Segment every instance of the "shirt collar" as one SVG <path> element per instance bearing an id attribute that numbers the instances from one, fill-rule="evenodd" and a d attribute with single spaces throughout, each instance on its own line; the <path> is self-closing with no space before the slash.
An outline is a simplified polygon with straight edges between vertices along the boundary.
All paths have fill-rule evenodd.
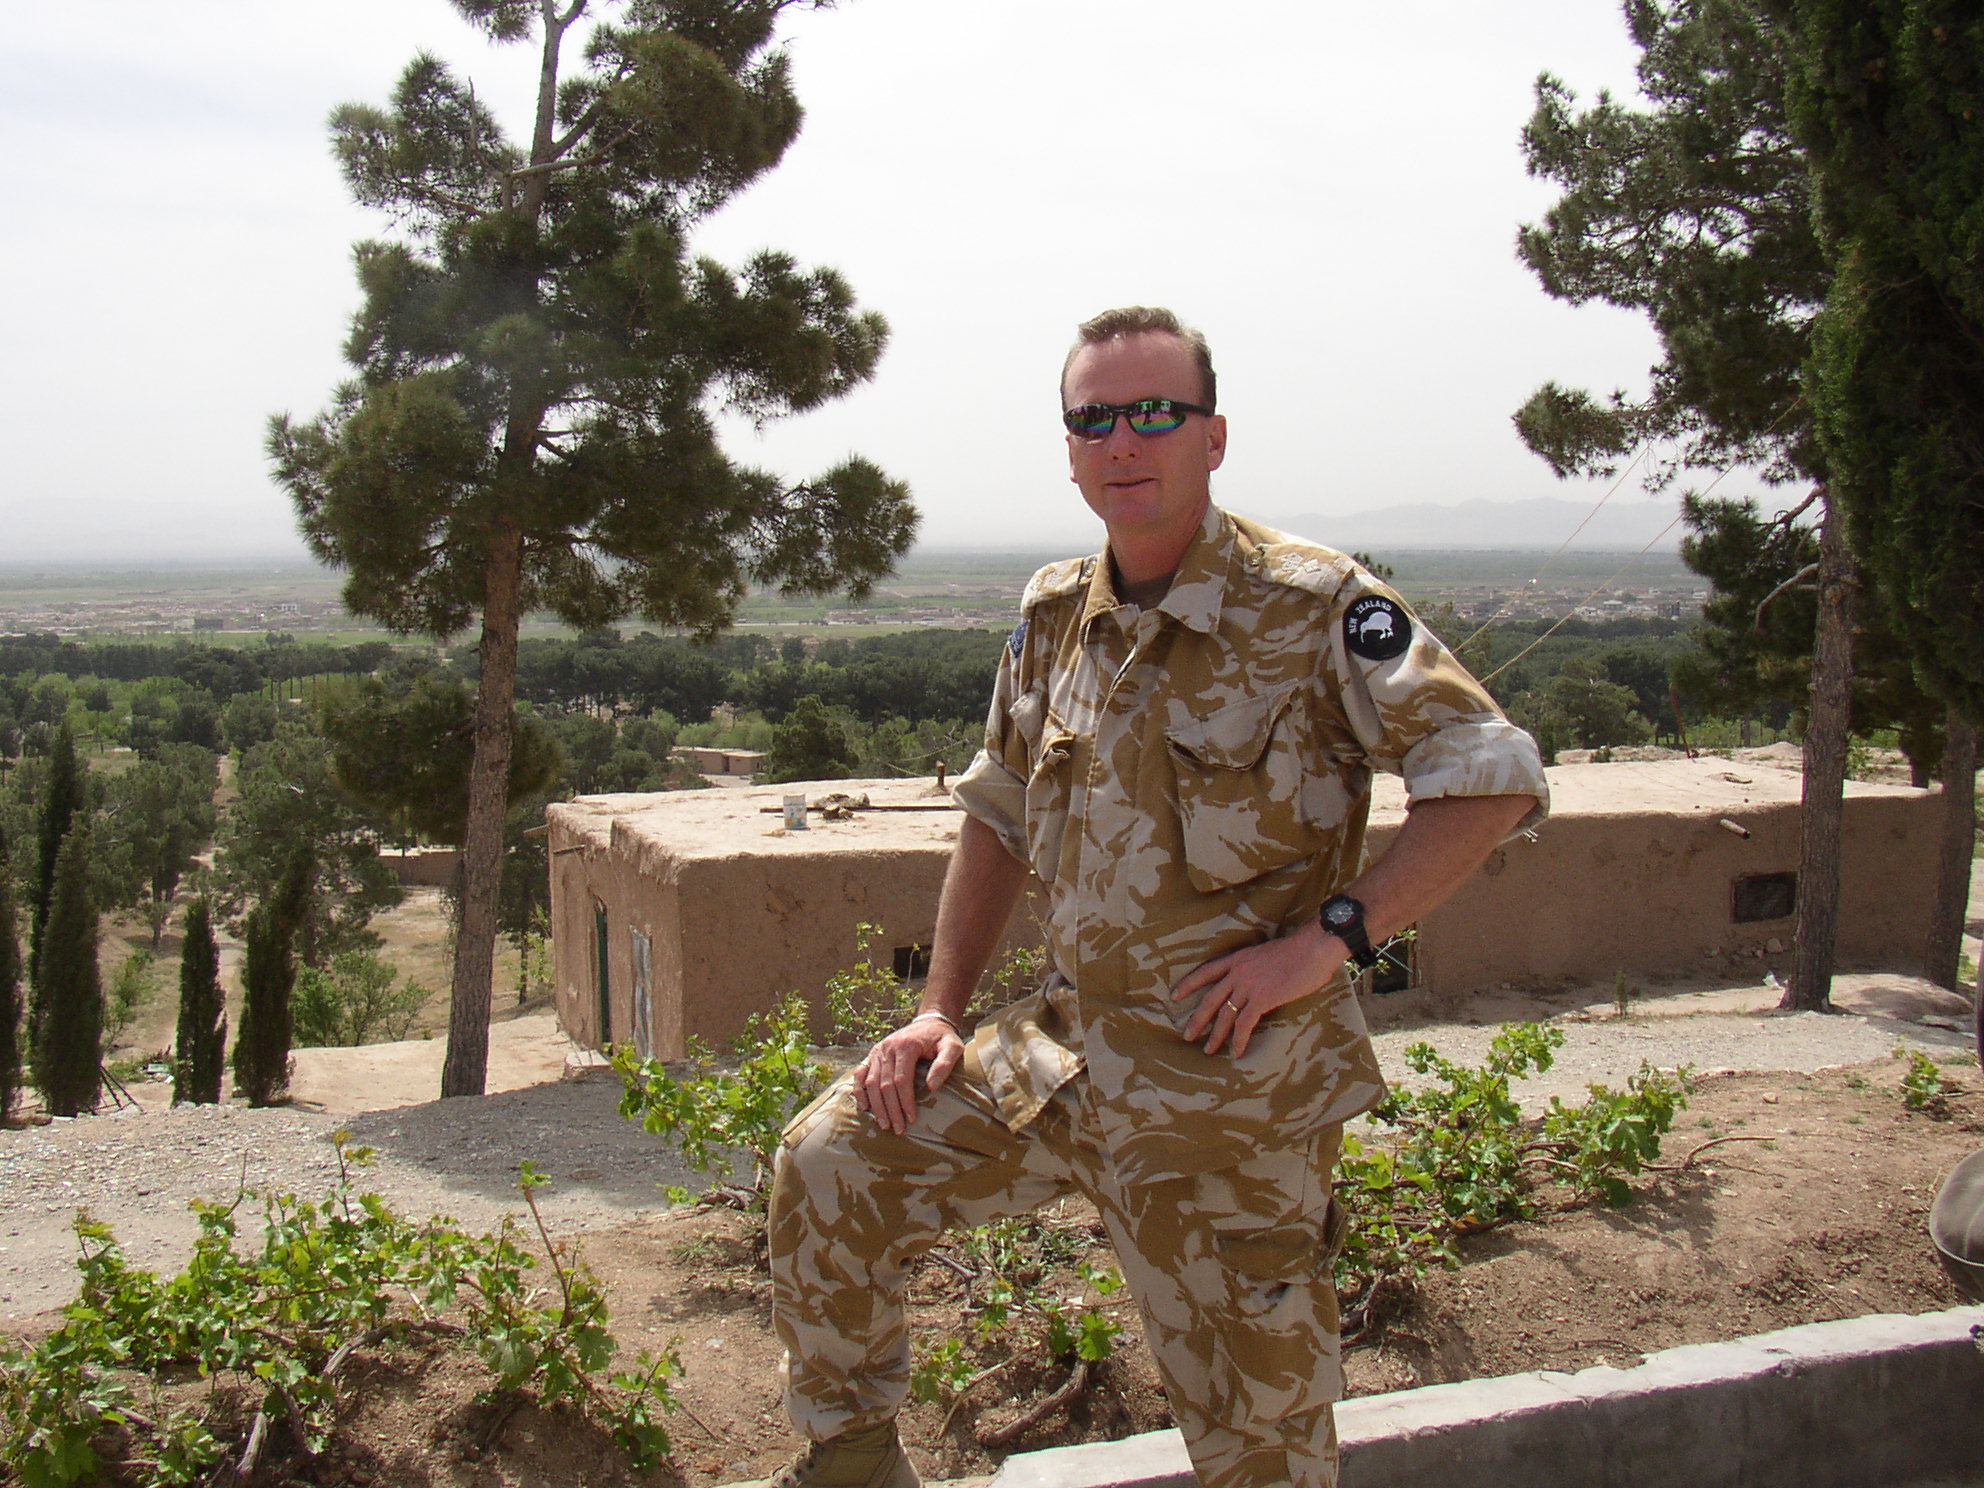
<path id="1" fill-rule="evenodd" d="M 1198 632 L 1210 634 L 1218 627 L 1228 577 L 1237 558 L 1237 530 L 1231 518 L 1221 508 L 1209 503 L 1199 530 L 1182 557 L 1168 592 L 1155 608 Z M 1083 635 L 1096 618 L 1121 605 L 1113 586 L 1109 547 L 1106 542 L 1100 555 L 1094 560 L 1081 617 Z"/>

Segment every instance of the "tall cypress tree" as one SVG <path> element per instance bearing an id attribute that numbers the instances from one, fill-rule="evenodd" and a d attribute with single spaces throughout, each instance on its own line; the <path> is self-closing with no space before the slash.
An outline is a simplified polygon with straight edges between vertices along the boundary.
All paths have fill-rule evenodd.
<path id="1" fill-rule="evenodd" d="M 345 350 L 358 373 L 316 421 L 273 420 L 268 449 L 315 555 L 346 570 L 345 605 L 402 631 L 451 636 L 479 617 L 481 636 L 444 1096 L 484 1090 L 520 614 L 535 607 L 587 629 L 626 615 L 711 632 L 728 623 L 749 586 L 862 593 L 908 548 L 916 523 L 906 487 L 859 457 L 798 483 L 732 463 L 709 414 L 721 406 L 764 420 L 822 405 L 871 377 L 887 333 L 881 316 L 861 313 L 841 275 L 761 251 L 739 273 L 687 251 L 692 227 L 782 158 L 802 119 L 785 58 L 771 46 L 781 13 L 818 0 L 452 0 L 492 41 L 536 43 L 539 85 L 533 115 L 513 142 L 474 87 L 430 55 L 407 67 L 389 108 L 349 105 L 332 114 L 333 145 L 355 199 L 392 215 L 399 240 L 360 244 L 356 263 L 365 298 Z"/>
<path id="2" fill-rule="evenodd" d="M 254 1107 L 275 1104 L 287 1089 L 291 1026 L 290 996 L 292 972 L 288 951 L 271 905 L 258 905 L 247 917 L 244 934 L 243 1003 L 231 1061 L 237 1090 Z"/>
<path id="3" fill-rule="evenodd" d="M 35 1081 L 50 1116 L 73 1116 L 95 1109 L 101 1090 L 101 1046 L 105 1006 L 97 959 L 98 917 L 90 896 L 88 828 L 80 823 L 71 829 L 58 855 L 53 876 L 53 890 L 33 986 L 32 1061 Z"/>
<path id="4" fill-rule="evenodd" d="M 313 866 L 307 847 L 294 853 L 276 890 L 252 911 L 246 923 L 241 1020 L 233 1053 L 235 1084 L 251 1106 L 273 1105 L 286 1096 L 293 1029 L 291 998 L 296 972 L 295 941 L 306 908 Z"/>
<path id="5" fill-rule="evenodd" d="M 223 1051 L 227 1030 L 223 994 L 218 975 L 218 950 L 212 927 L 210 901 L 204 893 L 193 900 L 185 916 L 180 972 L 180 999 L 175 1047 L 173 1099 L 175 1103 L 218 1103 L 223 1072 Z"/>
<path id="6" fill-rule="evenodd" d="M 22 972 L 14 880 L 4 832 L 0 832 L 0 1121 L 4 1121 L 15 1107 L 21 1086 L 22 1067 L 21 1048 L 22 1000 L 20 994 Z"/>
<path id="7" fill-rule="evenodd" d="M 1847 513 L 1856 549 L 1890 604 L 1895 624 L 1929 685 L 1973 724 L 1984 724 L 1984 417 L 1984 115 L 1984 14 L 1972 0 L 1780 0 L 1798 16 L 1799 63 L 1791 93 L 1793 121 L 1816 187 L 1818 242 L 1834 274 L 1805 373 L 1837 499 Z"/>
<path id="8" fill-rule="evenodd" d="M 1832 464 L 1835 496 L 1849 517 L 1856 545 L 1923 682 L 1948 703 L 1949 752 L 1936 912 L 1924 959 L 1928 977 L 1956 989 L 1973 857 L 1978 726 L 1984 725 L 1984 380 L 1984 66 L 1984 13 L 1970 0 L 1795 0 L 1801 63 L 1791 92 L 1792 116 L 1815 181 L 1820 244 L 1835 273 L 1806 371 L 1822 444 Z"/>
<path id="9" fill-rule="evenodd" d="M 44 929 L 52 910 L 58 859 L 76 818 L 86 808 L 86 789 L 71 730 L 66 720 L 58 730 L 50 752 L 48 777 L 37 820 L 36 878 L 30 886 L 30 926 L 28 972 L 31 985 L 35 984 Z"/>

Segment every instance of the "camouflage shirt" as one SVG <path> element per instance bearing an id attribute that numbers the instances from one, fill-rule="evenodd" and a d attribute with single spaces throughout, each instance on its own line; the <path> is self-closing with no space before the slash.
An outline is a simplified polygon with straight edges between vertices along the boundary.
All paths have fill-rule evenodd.
<path id="1" fill-rule="evenodd" d="M 1347 976 L 1266 1016 L 1241 1058 L 1182 1038 L 1195 1004 L 1173 1002 L 1171 987 L 1205 960 L 1297 929 L 1360 872 L 1372 770 L 1402 774 L 1413 802 L 1448 795 L 1534 794 L 1539 803 L 1518 831 L 1542 817 L 1548 792 L 1536 748 L 1393 593 L 1343 555 L 1211 508 L 1163 600 L 1145 610 L 1117 601 L 1105 555 L 1050 565 L 1032 578 L 999 671 L 983 749 L 954 787 L 957 800 L 1032 868 L 1047 889 L 1050 974 L 1042 990 L 997 1011 L 971 1044 L 1007 1123 L 1017 1130 L 1084 1065 L 1106 1147 L 1125 1182 L 1141 1183 L 1223 1168 L 1370 1108 L 1385 1088 Z"/>

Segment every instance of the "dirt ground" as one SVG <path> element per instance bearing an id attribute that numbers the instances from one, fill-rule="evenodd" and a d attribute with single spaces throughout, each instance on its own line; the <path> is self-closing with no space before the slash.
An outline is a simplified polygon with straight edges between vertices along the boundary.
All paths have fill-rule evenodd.
<path id="1" fill-rule="evenodd" d="M 1661 1167 L 1623 1208 L 1579 1205 L 1546 1193 L 1538 1218 L 1469 1238 L 1462 1265 L 1389 1290 L 1375 1323 L 1345 1357 L 1351 1395 L 1534 1369 L 1633 1364 L 1654 1350 L 1868 1313 L 1939 1310 L 1962 1301 L 1929 1255 L 1925 1215 L 1947 1170 L 1984 1144 L 1984 1110 L 1975 1063 L 1953 1050 L 1942 1055 L 1947 1078 L 1962 1084 L 1940 1116 L 1908 1111 L 1901 1096 L 1901 1060 L 1820 1071 L 1722 1075 L 1703 1079 L 1667 1144 Z M 735 1210 L 686 1208 L 588 1226 L 573 1239 L 606 1287 L 623 1351 L 674 1347 L 684 1360 L 673 1467 L 658 1477 L 696 1487 L 768 1475 L 798 1447 L 779 1407 L 767 1283 L 750 1222 Z M 470 1488 L 539 1484 L 557 1488 L 657 1481 L 631 1472 L 600 1431 L 567 1412 L 481 1399 L 479 1371 L 446 1352 L 413 1346 L 385 1350 L 366 1366 L 353 1412 L 326 1457 L 298 1467 L 294 1482 Z M 1082 1397 L 996 1451 L 980 1446 L 979 1435 L 1011 1421 L 1066 1379 L 1038 1350 L 1012 1338 L 977 1343 L 965 1306 L 970 1255 L 953 1247 L 922 1267 L 912 1287 L 914 1327 L 923 1339 L 966 1338 L 980 1380 L 956 1401 L 908 1406 L 904 1434 L 928 1477 L 973 1477 L 991 1473 L 1006 1452 L 1130 1434 L 1171 1424 L 1130 1304 L 1119 1295 L 1104 1304 L 1124 1328 L 1118 1349 Z M 1048 1215 L 1052 1255 L 1037 1284 L 1046 1295 L 1080 1295 L 1076 1261 L 1110 1259 L 1079 1205 Z M 55 1321 L 46 1315 L 6 1325 L 35 1331 Z"/>
<path id="2" fill-rule="evenodd" d="M 1855 1069 L 1715 1077 L 1702 1083 L 1670 1143 L 1666 1161 L 1630 1204 L 1614 1209 L 1547 1200 L 1539 1218 L 1468 1239 L 1463 1264 L 1393 1291 L 1376 1326 L 1345 1357 L 1351 1395 L 1534 1369 L 1634 1364 L 1656 1349 L 1877 1312 L 1921 1312 L 1962 1301 L 1928 1255 L 1925 1215 L 1946 1170 L 1984 1143 L 1984 1108 L 1973 1073 L 1941 1118 L 1905 1110 L 1898 1062 Z M 606 1284 L 623 1349 L 675 1347 L 684 1359 L 672 1480 L 697 1486 L 768 1475 L 798 1447 L 777 1400 L 777 1350 L 768 1328 L 768 1286 L 747 1219 L 732 1210 L 688 1210 L 583 1235 L 580 1254 Z M 380 1357 L 332 1454 L 296 1481 L 490 1488 L 496 1485 L 615 1485 L 637 1481 L 598 1432 L 567 1413 L 478 1401 L 475 1371 L 442 1354 L 410 1347 Z M 982 1477 L 1005 1455 L 979 1446 L 978 1433 L 1008 1422 L 1065 1378 L 1036 1351 L 1002 1341 L 972 1348 L 985 1377 L 955 1404 L 910 1404 L 904 1434 L 927 1477 Z M 1110 1303 L 1125 1333 L 1084 1397 L 1022 1434 L 1007 1450 L 1025 1450 L 1160 1428 L 1170 1423 L 1128 1302 Z M 925 1263 L 913 1286 L 913 1324 L 924 1338 L 972 1337 L 960 1274 L 942 1262 Z M 1050 1228 L 1086 1253 L 1107 1260 L 1081 1210 L 1050 1215 Z M 1069 1265 L 1042 1276 L 1044 1289 L 1078 1293 Z"/>
<path id="3" fill-rule="evenodd" d="M 1872 1313 L 1936 1311 L 1962 1300 L 1930 1256 L 1925 1219 L 1945 1174 L 1984 1143 L 1984 1095 L 1963 1017 L 1924 1002 L 1920 984 L 1875 977 L 1852 982 L 1849 1002 L 1881 1051 L 1911 1025 L 1959 1088 L 1939 1115 L 1906 1109 L 1898 1058 L 1706 1076 L 1652 1172 L 1622 1208 L 1582 1205 L 1546 1192 L 1537 1218 L 1468 1238 L 1462 1264 L 1386 1290 L 1372 1325 L 1345 1356 L 1352 1396 L 1528 1370 L 1633 1364 L 1657 1349 Z M 271 1163 L 320 1161 L 324 1131 L 344 1120 L 389 1152 L 438 1110 L 450 1120 L 420 1140 L 478 1168 L 476 1183 L 498 1197 L 514 1164 L 501 1136 L 548 1123 L 591 1144 L 568 1174 L 584 1198 L 561 1229 L 604 1283 L 624 1353 L 673 1347 L 684 1361 L 670 1468 L 635 1475 L 601 1431 L 566 1412 L 484 1398 L 482 1372 L 456 1355 L 423 1346 L 388 1347 L 365 1362 L 349 1417 L 322 1458 L 289 1464 L 290 1483 L 428 1488 L 598 1488 L 668 1480 L 693 1488 L 768 1475 L 799 1446 L 780 1411 L 767 1282 L 749 1221 L 731 1209 L 661 1209 L 652 1190 L 666 1170 L 609 1116 L 602 1082 L 558 1083 L 563 1045 L 536 1016 L 499 1033 L 486 1103 L 435 1102 L 441 1040 L 299 1055 L 296 1105 L 284 1112 L 215 1111 L 191 1140 L 210 1152 L 236 1132 Z M 1083 1394 L 995 1450 L 979 1438 L 1029 1411 L 1066 1378 L 1037 1348 L 978 1339 L 965 1306 L 971 1257 L 954 1247 L 923 1266 L 912 1285 L 913 1325 L 925 1339 L 965 1339 L 977 1380 L 956 1399 L 907 1407 L 904 1435 L 928 1478 L 983 1477 L 1007 1452 L 1131 1434 L 1171 1424 L 1130 1304 L 1119 1295 L 1103 1303 L 1123 1327 L 1118 1347 Z M 82 1122 L 65 1133 L 0 1132 L 0 1272 L 20 1270 L 29 1230 L 66 1225 L 65 1192 L 102 1185 L 121 1157 L 85 1155 Z M 1730 1016 L 1765 1020 L 1742 1039 L 1808 1035 L 1759 1011 L 1767 992 L 1669 988 L 1651 995 L 1622 1028 L 1660 1063 L 1698 1060 L 1691 1049 Z M 1082 1295 L 1076 1263 L 1109 1260 L 1087 1214 L 1074 1205 L 1046 1217 L 1053 1254 L 1035 1284 L 1047 1295 Z M 1537 1015 L 1589 1026 L 1610 1016 L 1600 988 L 1544 998 L 1489 997 L 1466 1021 Z M 389 956 L 415 975 L 439 906 L 417 900 L 386 930 Z M 133 1116 L 131 1161 L 149 1168 L 152 1126 L 170 1113 Z M 16 1297 L 41 1311 L 0 1325 L 35 1333 L 57 1321 L 46 1300 Z M 170 1042 L 165 1026 L 126 1041 L 138 1049 Z M 1803 1017 L 1829 1038 L 1853 1019 Z M 8 1189 L 36 1200 L 8 1215 Z M 124 1145 L 108 1124 L 86 1140 Z M 403 1212 L 430 1212 L 395 1192 Z"/>
<path id="4" fill-rule="evenodd" d="M 1380 1321 L 1346 1359 L 1349 1393 L 1359 1395 L 1526 1370 L 1633 1364 L 1657 1349 L 1878 1312 L 1922 1312 L 1963 1301 L 1932 1259 L 1925 1238 L 1926 1213 L 1948 1168 L 1984 1144 L 1984 1106 L 1972 1077 L 1943 1120 L 1906 1111 L 1899 1090 L 1899 1063 L 1860 1070 L 1722 1077 L 1703 1082 L 1668 1145 L 1667 1167 L 1620 1209 L 1547 1201 L 1540 1218 L 1470 1238 L 1461 1268 L 1436 1272 L 1390 1297 Z M 797 1445 L 778 1408 L 766 1282 L 753 1263 L 743 1221 L 731 1214 L 692 1211 L 659 1224 L 586 1236 L 584 1254 L 615 1296 L 622 1344 L 651 1347 L 677 1339 L 686 1362 L 680 1465 L 691 1484 L 767 1475 Z M 1009 1419 L 1060 1376 L 1024 1358 L 967 1394 L 962 1406 L 911 1405 L 905 1435 L 929 1473 L 957 1477 L 993 1471 L 995 1456 L 976 1446 L 976 1432 Z M 1024 1450 L 1170 1425 L 1130 1304 L 1115 1302 L 1125 1343 L 1077 1411 L 1054 1413 L 1013 1445 Z M 939 1263 L 919 1273 L 914 1325 L 928 1337 L 968 1336 L 961 1278 Z M 1070 1210 L 1060 1224 L 1086 1238 L 1085 1215 Z M 981 1368 L 1012 1351 L 1002 1344 L 980 1351 Z M 1080 1292 L 1065 1269 L 1049 1284 Z"/>

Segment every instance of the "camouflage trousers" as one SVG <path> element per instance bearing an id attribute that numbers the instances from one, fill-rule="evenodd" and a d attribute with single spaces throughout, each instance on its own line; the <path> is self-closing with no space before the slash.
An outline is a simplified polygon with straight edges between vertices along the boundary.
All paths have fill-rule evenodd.
<path id="1" fill-rule="evenodd" d="M 1097 1142 L 1083 1074 L 1066 1084 L 1027 1127 L 1014 1133 L 998 1118 L 974 1058 L 969 1057 L 942 1089 L 923 1100 L 911 1129 L 897 1137 L 860 1110 L 845 1078 L 790 1123 L 779 1158 L 768 1220 L 776 1329 L 784 1348 L 786 1408 L 802 1433 L 815 1441 L 894 1417 L 906 1394 L 910 1364 L 902 1297 L 907 1267 L 947 1229 L 976 1226 L 1079 1193 L 1095 1204 L 1110 1237 L 1199 1479 L 1211 1488 L 1276 1484 L 1334 1488 L 1337 1450 L 1331 1404 L 1341 1392 L 1330 1189 L 1341 1129 L 1330 1126 L 1289 1150 L 1260 1154 L 1236 1168 L 1132 1187 L 1117 1183 Z"/>

